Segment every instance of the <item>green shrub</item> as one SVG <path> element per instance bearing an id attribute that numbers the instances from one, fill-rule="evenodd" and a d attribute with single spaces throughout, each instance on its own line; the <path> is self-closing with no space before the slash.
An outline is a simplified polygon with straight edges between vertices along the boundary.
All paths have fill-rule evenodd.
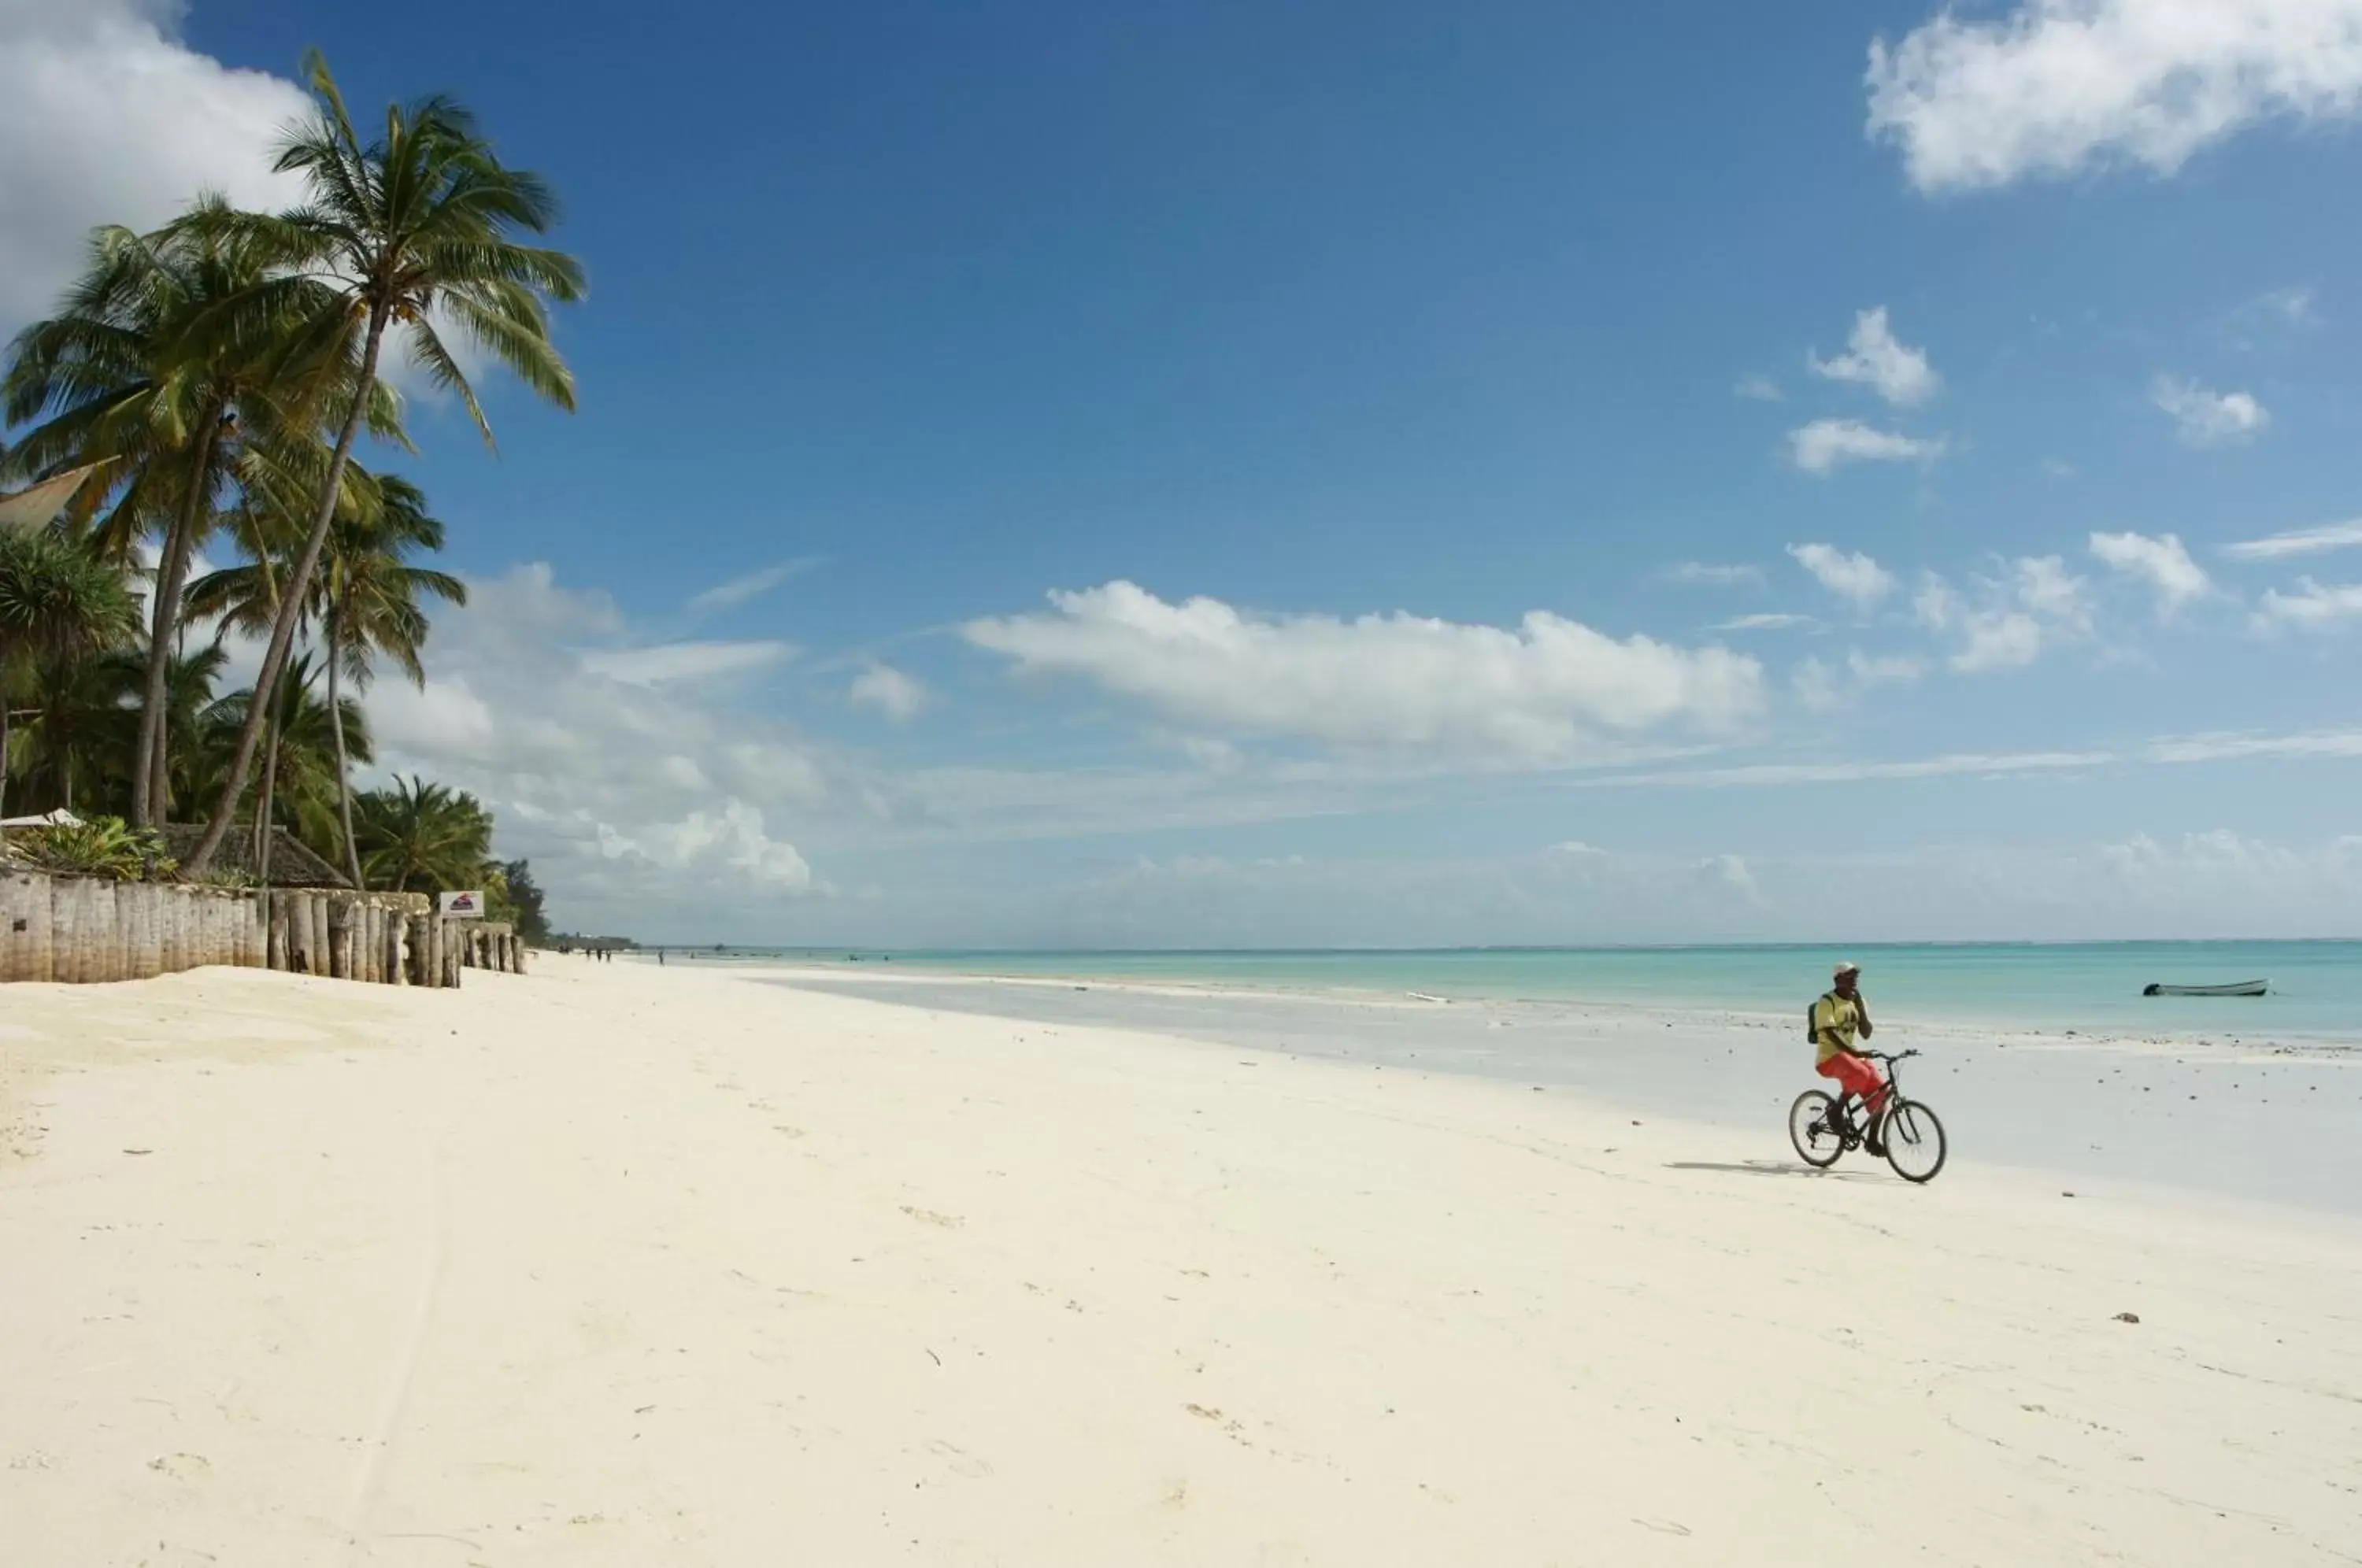
<path id="1" fill-rule="evenodd" d="M 151 831 L 131 828 L 119 818 L 101 817 L 80 823 L 19 830 L 10 834 L 7 842 L 18 859 L 40 870 L 56 873 L 105 876 L 123 881 L 166 878 L 177 869 L 176 863 L 165 853 L 161 837 Z"/>

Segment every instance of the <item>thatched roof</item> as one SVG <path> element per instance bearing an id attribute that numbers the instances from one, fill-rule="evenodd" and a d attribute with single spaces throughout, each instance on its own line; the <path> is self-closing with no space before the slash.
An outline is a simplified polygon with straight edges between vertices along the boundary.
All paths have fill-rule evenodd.
<path id="1" fill-rule="evenodd" d="M 270 854 L 270 880 L 274 887 L 348 889 L 352 885 L 344 874 L 298 842 L 285 827 L 275 827 Z M 257 878 L 260 875 L 250 830 L 237 826 L 226 837 L 213 863 L 217 869 L 241 871 Z M 183 864 L 193 856 L 204 833 L 204 824 L 168 824 L 160 829 L 169 855 Z"/>

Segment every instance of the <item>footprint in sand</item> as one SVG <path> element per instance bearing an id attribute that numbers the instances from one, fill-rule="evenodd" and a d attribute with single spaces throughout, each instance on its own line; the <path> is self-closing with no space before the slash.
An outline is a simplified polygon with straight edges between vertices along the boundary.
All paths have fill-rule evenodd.
<path id="1" fill-rule="evenodd" d="M 204 1456 L 188 1453 L 173 1453 L 160 1456 L 149 1462 L 149 1469 L 182 1480 L 196 1480 L 210 1472 L 210 1463 Z"/>
<path id="2" fill-rule="evenodd" d="M 961 1218 L 908 1205 L 902 1205 L 900 1211 L 920 1222 L 945 1229 L 959 1229 L 965 1224 Z"/>

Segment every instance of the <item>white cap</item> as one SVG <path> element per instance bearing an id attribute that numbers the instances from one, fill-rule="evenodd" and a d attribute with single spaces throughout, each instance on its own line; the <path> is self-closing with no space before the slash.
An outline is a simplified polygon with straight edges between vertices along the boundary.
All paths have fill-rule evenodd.
<path id="1" fill-rule="evenodd" d="M 1841 978 L 1850 974 L 1860 974 L 1860 966 L 1849 961 L 1841 961 L 1835 966 L 1833 972 L 1833 978 Z"/>

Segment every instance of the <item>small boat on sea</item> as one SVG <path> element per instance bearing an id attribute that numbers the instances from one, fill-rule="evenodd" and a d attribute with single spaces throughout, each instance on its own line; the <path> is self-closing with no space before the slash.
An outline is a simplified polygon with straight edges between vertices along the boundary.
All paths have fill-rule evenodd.
<path id="1" fill-rule="evenodd" d="M 2268 993 L 2268 981 L 2261 979 L 2214 985 L 2181 985 L 2152 983 L 2145 987 L 2142 994 L 2146 997 L 2260 997 Z"/>

